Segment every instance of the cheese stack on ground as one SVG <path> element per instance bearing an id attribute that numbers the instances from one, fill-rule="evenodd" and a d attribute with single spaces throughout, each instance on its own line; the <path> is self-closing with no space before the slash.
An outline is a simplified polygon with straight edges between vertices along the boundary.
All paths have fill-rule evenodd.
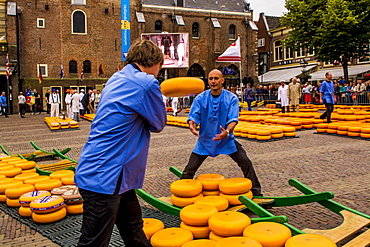
<path id="1" fill-rule="evenodd" d="M 152 218 L 143 218 L 143 230 L 145 234 L 147 239 L 150 240 L 154 233 L 155 233 L 165 228 L 164 224 L 161 220 Z"/>
<path id="2" fill-rule="evenodd" d="M 21 181 L 14 180 L 14 178 L 9 178 L 5 177 L 7 178 L 1 178 L 0 181 L 0 202 L 6 202 L 7 198 L 5 194 L 5 190 L 9 187 L 16 186 L 18 186 L 24 183 Z"/>
<path id="3" fill-rule="evenodd" d="M 66 208 L 65 207 L 64 199 L 60 196 L 54 195 L 50 195 L 52 196 L 46 196 L 38 198 L 34 200 L 30 203 L 30 208 L 32 212 L 32 218 L 35 222 L 40 223 L 50 223 L 58 221 L 62 219 L 66 216 L 67 212 Z"/>
<path id="4" fill-rule="evenodd" d="M 171 198 L 172 204 L 176 206 L 181 208 L 194 203 L 197 199 L 203 197 L 202 190 L 202 183 L 196 180 L 190 179 L 182 179 L 174 182 L 170 185 L 170 190 L 172 193 Z"/>
<path id="5" fill-rule="evenodd" d="M 242 195 L 244 195 L 251 199 L 253 198 L 253 195 L 251 191 L 250 191 L 252 187 L 252 183 L 250 179 L 246 178 L 242 178 L 240 177 L 238 178 L 233 178 L 227 179 L 219 183 L 219 187 L 220 191 L 221 191 L 220 196 L 225 198 L 229 201 L 229 205 L 233 206 L 243 204 L 239 201 L 238 197 Z"/>
<path id="6" fill-rule="evenodd" d="M 196 204 L 192 205 L 189 205 L 183 208 L 180 212 L 180 218 L 182 221 L 179 227 L 190 231 L 195 239 L 204 239 L 209 237 L 210 230 L 208 225 L 208 221 L 211 216 L 218 213 L 218 209 L 214 205 L 200 204 Z"/>
<path id="7" fill-rule="evenodd" d="M 245 228 L 243 232 L 243 236 L 249 238 L 253 239 L 261 243 L 263 247 L 284 247 L 286 242 L 292 235 L 290 229 L 286 226 L 282 224 L 273 222 L 259 222 L 250 225 Z"/>
<path id="8" fill-rule="evenodd" d="M 19 197 L 19 203 L 20 205 L 18 213 L 23 217 L 30 217 L 32 216 L 32 212 L 30 208 L 30 203 L 34 200 L 40 197 L 49 196 L 51 195 L 49 191 L 35 191 L 31 192 L 28 192 L 24 194 Z"/>
<path id="9" fill-rule="evenodd" d="M 24 184 L 24 180 L 34 178 L 40 176 L 36 173 L 23 173 L 25 174 L 20 174 L 14 177 L 12 181 L 12 183 L 17 183 L 18 181 L 18 184 L 11 185 L 6 188 L 4 192 L 4 193 L 6 197 L 6 202 L 9 207 L 20 207 L 19 198 L 19 197 L 25 193 L 34 191 L 35 189 L 33 185 L 31 184 Z"/>
<path id="10" fill-rule="evenodd" d="M 161 230 L 155 233 L 154 234 L 151 238 L 150 242 L 153 247 L 181 247 L 186 243 L 193 240 L 193 236 L 191 232 L 188 230 L 182 228 L 174 227 L 173 228 L 169 228 Z"/>
<path id="11" fill-rule="evenodd" d="M 218 196 L 220 192 L 218 187 L 220 182 L 225 180 L 226 178 L 222 175 L 213 173 L 210 173 L 206 174 L 202 174 L 195 178 L 198 181 L 202 184 L 203 189 L 202 190 L 202 194 L 205 196 Z"/>
<path id="12" fill-rule="evenodd" d="M 67 212 L 69 214 L 82 214 L 83 212 L 83 201 L 82 197 L 79 193 L 78 188 L 77 186 L 74 186 L 75 188 L 71 190 L 69 190 L 63 193 L 62 196 L 64 198 L 66 206 Z"/>

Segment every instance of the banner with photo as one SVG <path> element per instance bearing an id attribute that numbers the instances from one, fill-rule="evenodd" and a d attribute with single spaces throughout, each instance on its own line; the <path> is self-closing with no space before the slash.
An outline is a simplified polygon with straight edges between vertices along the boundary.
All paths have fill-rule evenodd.
<path id="1" fill-rule="evenodd" d="M 185 68 L 189 67 L 189 41 L 188 37 L 189 37 L 188 33 L 160 33 L 162 34 L 154 33 L 141 34 L 142 40 L 151 40 L 160 47 L 164 56 L 164 63 L 162 68 Z"/>

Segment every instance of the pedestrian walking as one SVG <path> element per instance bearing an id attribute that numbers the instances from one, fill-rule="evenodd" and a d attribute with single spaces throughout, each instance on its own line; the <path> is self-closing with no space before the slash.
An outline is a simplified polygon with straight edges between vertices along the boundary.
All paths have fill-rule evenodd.
<path id="1" fill-rule="evenodd" d="M 320 103 L 325 105 L 326 109 L 326 110 L 320 117 L 320 119 L 324 119 L 327 118 L 327 123 L 331 123 L 331 113 L 333 112 L 334 108 L 335 99 L 334 98 L 334 84 L 332 80 L 332 73 L 328 72 L 325 75 L 326 79 L 321 83 L 320 90 Z"/>

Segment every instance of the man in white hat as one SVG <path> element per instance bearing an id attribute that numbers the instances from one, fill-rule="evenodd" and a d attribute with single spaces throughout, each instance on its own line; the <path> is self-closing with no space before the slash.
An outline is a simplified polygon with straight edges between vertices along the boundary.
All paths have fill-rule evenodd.
<path id="1" fill-rule="evenodd" d="M 281 80 L 280 83 L 281 84 L 278 89 L 278 101 L 282 102 L 281 103 L 282 113 L 285 113 L 285 107 L 287 108 L 287 112 L 289 112 L 289 106 L 288 91 L 288 87 L 289 86 L 285 85 L 285 80 Z"/>

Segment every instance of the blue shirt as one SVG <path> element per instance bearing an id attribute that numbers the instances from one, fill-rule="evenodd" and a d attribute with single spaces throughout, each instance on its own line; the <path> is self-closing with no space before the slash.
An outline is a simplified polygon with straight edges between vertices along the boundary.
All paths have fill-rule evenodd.
<path id="1" fill-rule="evenodd" d="M 230 133 L 230 136 L 218 141 L 213 141 L 212 138 L 221 133 L 220 125 L 221 126 L 226 129 L 227 125 L 232 122 L 238 122 L 239 107 L 238 102 L 238 98 L 232 93 L 223 89 L 219 97 L 215 98 L 212 95 L 211 90 L 207 90 L 197 96 L 193 103 L 188 117 L 188 121 L 190 120 L 194 121 L 197 125 L 200 124 L 199 137 L 194 149 L 193 152 L 202 155 L 207 155 L 214 157 L 220 154 L 224 154 L 228 155 L 237 151 L 234 134 Z"/>
<path id="2" fill-rule="evenodd" d="M 91 126 L 91 131 L 87 142 L 83 148 L 75 176 L 75 181 L 78 187 L 84 189 L 95 192 L 106 194 L 113 194 L 118 186 L 120 194 L 132 189 L 137 189 L 142 187 L 144 179 L 150 139 L 150 131 L 160 132 L 166 124 L 166 111 L 162 99 L 159 83 L 153 76 L 142 72 L 131 65 L 127 65 L 124 69 L 114 74 L 108 81 L 102 93 L 94 120 Z M 121 175 L 122 181 L 118 184 Z"/>
<path id="3" fill-rule="evenodd" d="M 329 103 L 334 104 L 334 94 L 333 96 L 334 90 L 334 83 L 331 81 L 326 81 L 326 80 L 322 82 L 320 88 L 320 93 L 322 93 L 322 98 L 325 103 Z"/>
<path id="4" fill-rule="evenodd" d="M 6 107 L 7 105 L 7 101 L 5 96 L 0 95 L 0 106 L 2 106 Z"/>

